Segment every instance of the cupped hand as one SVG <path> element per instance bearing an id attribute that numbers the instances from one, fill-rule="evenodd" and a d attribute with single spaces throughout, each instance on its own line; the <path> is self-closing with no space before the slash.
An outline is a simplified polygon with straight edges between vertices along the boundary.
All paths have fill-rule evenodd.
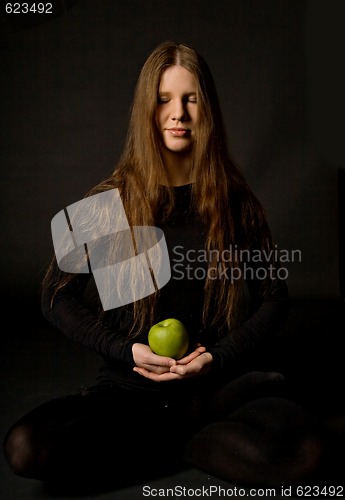
<path id="1" fill-rule="evenodd" d="M 134 360 L 136 365 L 133 369 L 135 372 L 149 379 L 157 382 L 175 380 L 197 376 L 204 375 L 210 370 L 212 362 L 212 355 L 206 351 L 206 347 L 199 346 L 188 355 L 177 361 L 171 358 L 155 355 L 148 346 L 141 344 L 134 344 L 132 349 Z"/>
<path id="2" fill-rule="evenodd" d="M 143 344 L 139 343 L 135 343 L 132 347 L 133 358 L 135 363 L 134 371 L 138 373 L 142 371 L 159 375 L 170 371 L 170 367 L 176 364 L 176 360 L 169 357 L 159 356 L 154 353 L 148 345 Z"/>

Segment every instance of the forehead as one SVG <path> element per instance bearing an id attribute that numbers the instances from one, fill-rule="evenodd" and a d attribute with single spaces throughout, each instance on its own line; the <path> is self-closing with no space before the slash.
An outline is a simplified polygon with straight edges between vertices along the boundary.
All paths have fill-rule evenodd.
<path id="1" fill-rule="evenodd" d="M 197 81 L 194 75 L 190 71 L 183 67 L 178 65 L 174 65 L 169 67 L 162 73 L 159 86 L 159 92 L 171 92 L 175 90 L 183 90 L 187 92 L 192 92 L 197 90 Z"/>

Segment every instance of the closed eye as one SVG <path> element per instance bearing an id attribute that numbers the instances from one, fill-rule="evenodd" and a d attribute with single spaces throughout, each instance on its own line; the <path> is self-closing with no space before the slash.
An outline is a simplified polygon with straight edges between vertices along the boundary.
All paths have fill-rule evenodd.
<path id="1" fill-rule="evenodd" d="M 183 97 L 183 102 L 186 103 L 197 103 L 197 97 L 194 93 L 192 94 L 188 94 Z M 162 104 L 167 103 L 171 101 L 171 97 L 168 95 L 158 95 L 157 99 L 157 103 L 160 104 Z"/>
<path id="2" fill-rule="evenodd" d="M 183 97 L 183 101 L 186 103 L 197 103 L 197 97 L 196 93 L 192 92 L 193 93 L 188 93 Z"/>

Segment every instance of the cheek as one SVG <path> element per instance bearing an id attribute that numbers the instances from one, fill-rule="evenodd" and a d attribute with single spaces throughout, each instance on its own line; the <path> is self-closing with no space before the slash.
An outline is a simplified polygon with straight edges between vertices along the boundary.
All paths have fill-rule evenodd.
<path id="1" fill-rule="evenodd" d="M 193 111 L 192 116 L 192 120 L 196 123 L 198 120 L 198 111 L 196 107 Z"/>

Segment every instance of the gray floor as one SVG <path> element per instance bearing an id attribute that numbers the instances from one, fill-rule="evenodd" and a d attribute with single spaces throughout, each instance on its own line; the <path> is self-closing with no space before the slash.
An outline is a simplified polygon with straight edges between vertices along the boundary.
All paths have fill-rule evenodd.
<path id="1" fill-rule="evenodd" d="M 81 348 L 56 332 L 42 318 L 37 304 L 28 304 L 18 317 L 13 312 L 13 319 L 2 336 L 0 393 L 1 397 L 0 436 L 2 441 L 6 431 L 13 422 L 28 410 L 53 397 L 74 392 L 82 386 L 92 383 L 100 362 L 98 356 Z M 334 442 L 335 454 L 342 451 L 345 441 L 345 417 L 343 383 L 343 357 L 340 340 L 344 332 L 344 303 L 331 301 L 306 303 L 300 301 L 293 305 L 288 324 L 278 339 L 275 352 L 275 362 L 283 367 L 294 380 L 300 396 L 309 408 L 325 421 Z M 185 487 L 185 496 L 203 488 L 215 498 L 221 498 L 228 489 L 228 495 L 236 496 L 236 485 L 232 485 L 194 469 L 188 469 L 172 476 L 137 485 L 134 478 L 131 487 L 89 494 L 65 493 L 59 490 L 49 491 L 39 482 L 16 477 L 9 469 L 0 453 L 0 498 L 5 500 L 55 498 L 74 498 L 78 496 L 97 499 L 140 499 L 159 492 L 148 488 L 161 488 L 161 492 L 170 498 L 180 498 Z M 342 456 L 329 465 L 333 484 L 341 485 L 344 481 L 344 461 Z M 265 495 L 261 490 L 255 498 L 268 498 L 269 494 Z"/>

